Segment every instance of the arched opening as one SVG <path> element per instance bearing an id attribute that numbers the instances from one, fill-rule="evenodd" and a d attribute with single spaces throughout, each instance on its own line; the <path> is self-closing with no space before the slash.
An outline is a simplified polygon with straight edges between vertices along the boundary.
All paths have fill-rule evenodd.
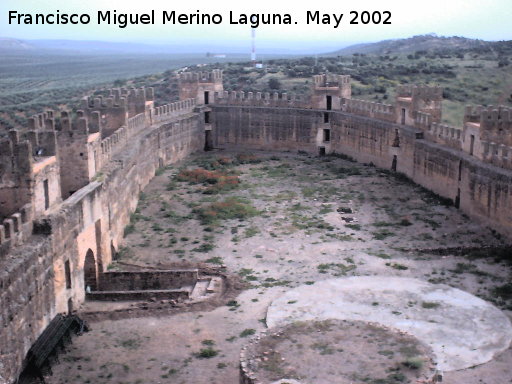
<path id="1" fill-rule="evenodd" d="M 84 286 L 87 292 L 89 290 L 95 291 L 97 287 L 96 268 L 96 264 L 94 255 L 93 250 L 89 249 L 86 254 L 85 258 L 84 267 Z"/>
<path id="2" fill-rule="evenodd" d="M 397 169 L 397 155 L 394 155 L 392 161 L 392 165 L 391 167 L 392 171 L 396 171 Z"/>

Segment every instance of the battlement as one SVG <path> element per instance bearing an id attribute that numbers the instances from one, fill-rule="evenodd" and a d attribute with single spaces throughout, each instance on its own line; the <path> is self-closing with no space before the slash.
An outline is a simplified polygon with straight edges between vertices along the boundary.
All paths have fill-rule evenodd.
<path id="1" fill-rule="evenodd" d="M 311 108 L 309 100 L 293 94 L 285 93 L 277 93 L 247 92 L 225 91 L 223 92 L 215 93 L 215 103 L 219 105 L 245 105 L 249 106 L 272 107 L 305 108 Z"/>
<path id="2" fill-rule="evenodd" d="M 512 169 L 512 146 L 508 146 L 504 144 L 483 140 L 481 141 L 482 151 L 482 160 L 500 167 L 505 168 Z"/>
<path id="3" fill-rule="evenodd" d="M 465 110 L 464 119 L 464 126 L 465 130 L 471 130 L 472 135 L 479 138 L 482 142 L 495 143 L 498 145 L 512 146 L 512 110 L 503 106 L 494 107 L 494 106 L 485 107 L 479 106 L 473 107 L 467 106 Z"/>
<path id="4" fill-rule="evenodd" d="M 415 98 L 431 100 L 442 99 L 443 95 L 443 91 L 441 87 L 437 86 L 417 85 L 402 85 L 397 88 L 397 97 L 402 98 Z"/>
<path id="5" fill-rule="evenodd" d="M 481 129 L 486 130 L 510 131 L 512 127 L 512 110 L 503 106 L 494 107 L 490 105 L 488 108 L 482 109 L 480 121 Z"/>
<path id="6" fill-rule="evenodd" d="M 484 107 L 480 105 L 476 106 L 471 106 L 469 105 L 465 107 L 464 120 L 464 124 L 467 123 L 480 123 L 481 115 L 485 107 Z"/>
<path id="7" fill-rule="evenodd" d="M 391 105 L 362 100 L 352 99 L 345 99 L 342 105 L 342 111 L 362 116 L 384 120 L 389 121 L 395 121 L 395 107 Z"/>
<path id="8" fill-rule="evenodd" d="M 7 251 L 11 247 L 19 245 L 25 241 L 30 236 L 32 232 L 33 213 L 31 204 L 26 204 L 17 212 L 10 215 L 2 220 L 0 224 L 0 257 L 2 257 Z"/>
<path id="9" fill-rule="evenodd" d="M 81 103 L 81 107 L 83 110 L 90 109 L 99 110 L 111 108 L 126 108 L 127 100 L 125 95 L 121 96 L 121 90 L 115 90 L 118 92 L 113 93 L 114 90 L 111 90 L 111 95 L 106 97 L 102 96 L 88 96 L 83 98 Z"/>
<path id="10" fill-rule="evenodd" d="M 349 85 L 351 81 L 350 75 L 344 75 L 332 74 L 327 74 L 313 75 L 313 85 L 314 89 L 327 88 L 336 88 L 340 87 L 344 85 Z"/>
<path id="11" fill-rule="evenodd" d="M 414 124 L 415 127 L 420 129 L 424 131 L 429 131 L 431 128 L 432 120 L 432 116 L 428 113 L 417 111 L 416 114 Z"/>
<path id="12" fill-rule="evenodd" d="M 462 149 L 462 129 L 447 125 L 435 122 L 432 123 L 428 132 L 427 139 L 431 139 L 431 141 L 448 146 L 449 147 L 457 149 Z"/>
<path id="13" fill-rule="evenodd" d="M 187 113 L 191 113 L 196 105 L 196 99 L 187 99 L 154 108 L 153 121 L 156 122 L 163 122 L 172 119 L 176 117 Z"/>
<path id="14" fill-rule="evenodd" d="M 38 130 L 48 130 L 52 131 L 55 130 L 55 111 L 49 110 L 42 113 L 34 115 L 28 119 L 28 129 L 33 131 Z"/>
<path id="15" fill-rule="evenodd" d="M 177 75 L 180 82 L 188 82 L 211 83 L 217 83 L 222 82 L 222 70 L 215 69 L 209 72 L 183 72 Z"/>
<path id="16" fill-rule="evenodd" d="M 56 130 L 63 134 L 63 133 L 67 132 L 71 133 L 72 132 L 74 136 L 79 135 L 83 136 L 87 136 L 92 133 L 99 132 L 95 129 L 91 132 L 89 128 L 89 119 L 85 116 L 85 112 L 82 110 L 78 110 L 75 115 L 67 111 L 62 111 L 59 119 L 56 120 Z M 93 120 L 96 120 L 94 125 L 98 126 L 99 116 L 99 112 L 91 116 Z"/>
<path id="17" fill-rule="evenodd" d="M 33 156 L 33 151 L 31 143 L 26 140 L 20 140 L 19 132 L 15 130 L 11 130 L 9 133 L 9 138 L 0 140 L 0 161 L 3 166 L 2 169 L 4 176 L 1 180 L 5 181 L 5 177 L 9 174 L 17 174 L 30 175 L 34 161 Z"/>

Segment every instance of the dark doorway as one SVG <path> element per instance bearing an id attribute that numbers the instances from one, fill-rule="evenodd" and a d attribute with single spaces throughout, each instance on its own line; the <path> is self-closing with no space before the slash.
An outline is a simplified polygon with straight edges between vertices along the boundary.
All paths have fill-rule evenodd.
<path id="1" fill-rule="evenodd" d="M 326 152 L 325 147 L 319 147 L 319 156 L 325 156 L 326 154 Z"/>
<path id="2" fill-rule="evenodd" d="M 323 129 L 323 141 L 326 142 L 330 142 L 330 129 Z"/>
<path id="3" fill-rule="evenodd" d="M 455 204 L 455 208 L 459 208 L 460 206 L 460 188 L 458 188 L 457 195 L 455 199 L 454 206 Z"/>
<path id="4" fill-rule="evenodd" d="M 210 112 L 208 111 L 206 111 L 204 117 L 205 115 L 205 124 L 209 124 L 210 122 Z"/>
<path id="5" fill-rule="evenodd" d="M 394 155 L 393 157 L 391 169 L 393 170 L 391 171 L 396 171 L 397 169 L 397 155 Z"/>
<path id="6" fill-rule="evenodd" d="M 400 147 L 400 139 L 399 130 L 397 129 L 395 129 L 395 136 L 393 142 L 392 147 Z"/>
<path id="7" fill-rule="evenodd" d="M 329 113 L 325 112 L 324 115 L 324 123 L 328 123 L 329 121 Z"/>
<path id="8" fill-rule="evenodd" d="M 458 181 L 461 181 L 462 175 L 462 160 L 459 161 L 458 176 Z"/>
<path id="9" fill-rule="evenodd" d="M 209 91 L 205 91 L 204 94 L 204 104 L 207 104 L 205 105 L 209 104 Z"/>
<path id="10" fill-rule="evenodd" d="M 68 314 L 71 315 L 73 311 L 73 302 L 71 298 L 69 299 L 68 300 L 67 306 L 68 308 Z"/>
<path id="11" fill-rule="evenodd" d="M 84 267 L 84 286 L 87 292 L 88 286 L 91 291 L 95 291 L 97 288 L 96 263 L 93 251 L 89 249 L 86 254 L 85 258 Z"/>
<path id="12" fill-rule="evenodd" d="M 475 136 L 473 135 L 471 135 L 470 138 L 470 150 L 469 154 L 472 155 L 473 155 L 474 151 Z"/>
<path id="13" fill-rule="evenodd" d="M 69 260 L 66 260 L 65 263 L 64 268 L 65 266 L 65 273 L 66 289 L 71 289 L 72 287 L 71 273 L 70 264 Z"/>
<path id="14" fill-rule="evenodd" d="M 206 130 L 205 132 L 205 136 L 204 151 L 209 151 L 213 149 L 212 138 L 212 131 L 210 130 Z"/>
<path id="15" fill-rule="evenodd" d="M 114 244 L 112 240 L 111 242 L 111 246 L 110 244 L 111 252 L 111 259 L 114 260 L 118 260 L 118 256 L 119 256 L 114 246 Z"/>
<path id="16" fill-rule="evenodd" d="M 402 108 L 401 111 L 401 124 L 404 125 L 405 125 L 406 112 L 405 108 Z"/>
<path id="17" fill-rule="evenodd" d="M 49 194 L 49 186 L 48 181 L 47 179 L 43 181 L 44 195 L 45 206 L 45 210 L 49 208 L 50 203 Z"/>
<path id="18" fill-rule="evenodd" d="M 332 96 L 328 96 L 330 95 L 326 96 L 326 109 L 328 110 L 332 110 Z"/>

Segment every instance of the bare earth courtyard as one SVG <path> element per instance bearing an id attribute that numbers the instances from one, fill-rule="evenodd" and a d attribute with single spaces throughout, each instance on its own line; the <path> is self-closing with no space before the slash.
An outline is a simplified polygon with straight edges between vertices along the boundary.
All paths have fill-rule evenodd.
<path id="1" fill-rule="evenodd" d="M 125 243 L 113 268 L 123 270 L 128 264 L 163 268 L 181 263 L 191 266 L 200 263 L 221 268 L 228 275 L 245 283 L 244 288 L 238 296 L 219 301 L 219 306 L 201 307 L 168 315 L 150 311 L 141 316 L 91 322 L 91 331 L 77 338 L 54 366 L 48 383 L 239 383 L 239 352 L 252 335 L 266 329 L 268 307 L 280 303 L 279 309 L 299 303 L 305 296 L 287 298 L 293 288 L 306 289 L 314 293 L 316 287 L 325 286 L 327 280 L 356 276 L 377 276 L 385 285 L 386 277 L 416 279 L 434 285 L 447 285 L 477 296 L 503 310 L 502 325 L 494 329 L 496 340 L 508 345 L 512 300 L 510 285 L 504 284 L 511 276 L 511 266 L 500 259 L 500 247 L 506 245 L 494 232 L 472 221 L 456 209 L 434 195 L 402 178 L 371 166 L 332 156 L 318 158 L 302 154 L 259 152 L 231 152 L 227 150 L 191 156 L 184 162 L 160 170 L 141 195 L 139 206 L 125 232 Z M 444 372 L 443 382 L 450 384 L 500 384 L 512 382 L 512 351 L 505 346 L 488 362 L 472 368 Z M 435 321 L 442 321 L 445 302 L 441 299 L 392 302 L 376 294 L 370 306 L 377 319 L 381 309 L 384 317 L 401 316 L 405 307 L 417 308 L 429 317 L 432 333 L 436 332 Z M 111 309 L 124 304 L 86 302 L 79 312 L 97 311 L 101 306 Z M 313 361 L 322 350 L 306 344 L 301 350 L 305 361 Z M 472 318 L 452 314 L 450 327 L 463 328 Z M 374 377 L 369 383 L 393 384 L 402 381 Z"/>

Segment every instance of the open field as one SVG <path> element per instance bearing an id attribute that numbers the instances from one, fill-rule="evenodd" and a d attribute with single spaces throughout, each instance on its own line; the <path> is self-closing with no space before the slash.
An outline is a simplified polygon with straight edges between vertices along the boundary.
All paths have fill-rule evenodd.
<path id="1" fill-rule="evenodd" d="M 138 77 L 144 76 L 145 81 L 165 77 L 163 72 L 201 63 L 215 63 L 219 61 L 240 60 L 242 56 L 234 56 L 227 59 L 209 58 L 199 54 L 181 54 L 171 55 L 141 54 L 137 55 L 119 54 L 108 55 L 104 54 L 89 55 L 78 53 L 53 54 L 43 53 L 10 53 L 0 52 L 2 59 L 0 63 L 0 135 L 7 128 L 18 126 L 26 126 L 26 118 L 47 109 L 76 106 L 80 98 L 102 87 L 122 86 L 126 85 L 139 86 Z"/>
<path id="2" fill-rule="evenodd" d="M 54 367 L 48 383 L 161 383 L 238 384 L 238 365 L 240 349 L 251 335 L 265 328 L 267 307 L 276 299 L 292 288 L 338 277 L 359 276 L 381 276 L 412 277 L 435 284 L 444 283 L 492 302 L 510 315 L 512 307 L 511 266 L 509 250 L 497 234 L 474 222 L 443 200 L 397 175 L 337 157 L 317 158 L 301 154 L 257 152 L 251 154 L 226 151 L 190 156 L 185 162 L 158 170 L 156 176 L 142 193 L 138 207 L 125 231 L 125 243 L 120 252 L 120 261 L 146 266 L 163 266 L 182 261 L 189 263 L 204 262 L 214 265 L 224 265 L 228 274 L 236 275 L 247 283 L 247 289 L 226 305 L 207 311 L 198 310 L 165 317 L 152 316 L 99 321 L 92 324 L 92 331 L 74 339 L 73 344 Z M 504 384 L 512 377 L 512 352 L 509 348 L 489 363 L 467 370 L 446 373 L 443 382 L 450 384 Z M 310 357 L 318 350 L 307 346 L 303 352 Z M 423 307 L 436 312 L 436 305 L 423 302 Z M 114 263 L 112 268 L 121 269 L 122 265 Z"/>

